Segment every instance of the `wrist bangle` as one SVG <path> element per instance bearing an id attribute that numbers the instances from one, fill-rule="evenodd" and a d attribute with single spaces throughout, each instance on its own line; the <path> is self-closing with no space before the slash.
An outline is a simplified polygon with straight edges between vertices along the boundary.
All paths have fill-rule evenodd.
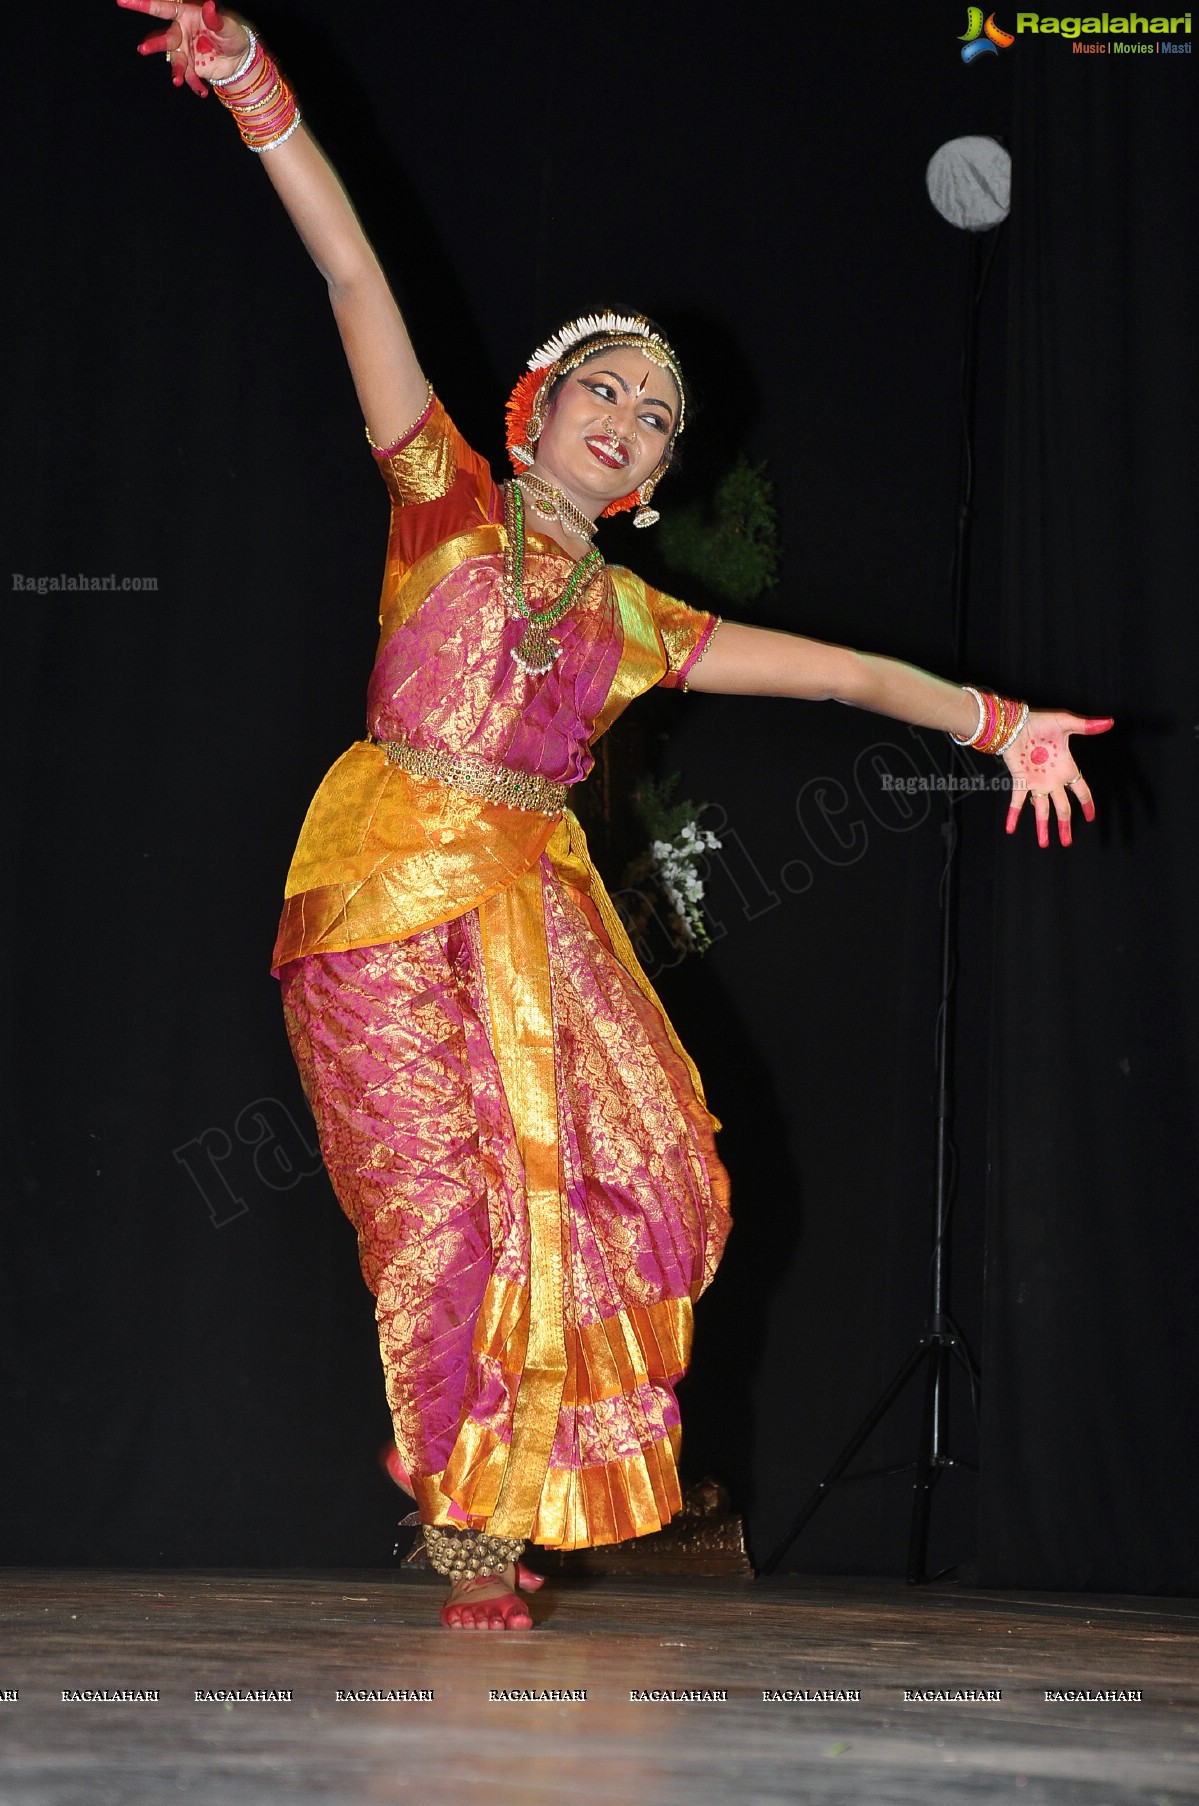
<path id="1" fill-rule="evenodd" d="M 961 736 L 951 733 L 950 737 L 956 744 L 964 746 L 972 745 L 981 736 L 986 716 L 986 710 L 982 695 L 978 689 L 971 685 L 967 685 L 962 688 L 975 699 L 978 712 L 975 727 L 972 733 L 965 736 Z"/>
<path id="2" fill-rule="evenodd" d="M 233 114 L 244 144 L 256 155 L 271 150 L 285 143 L 303 121 L 290 86 L 255 34 L 250 32 L 251 46 L 246 60 L 234 75 L 212 84 L 222 105 Z M 243 77 L 238 94 L 228 91 L 239 75 Z"/>
<path id="3" fill-rule="evenodd" d="M 1030 711 L 1028 703 L 1021 703 L 1014 724 L 1004 738 L 991 749 L 997 754 L 1002 754 L 1014 741 L 1026 725 Z"/>
<path id="4" fill-rule="evenodd" d="M 234 72 L 223 78 L 210 78 L 210 86 L 220 88 L 236 82 L 246 74 L 252 62 L 258 41 L 256 34 L 252 29 L 248 28 L 248 46 L 241 64 Z"/>
<path id="5" fill-rule="evenodd" d="M 993 692 L 977 690 L 973 685 L 962 686 L 974 698 L 978 707 L 978 716 L 974 732 L 967 737 L 951 733 L 950 737 L 956 744 L 986 753 L 998 755 L 1004 752 L 1026 725 L 1030 711 L 1028 704 L 1005 698 Z"/>
<path id="6" fill-rule="evenodd" d="M 292 113 L 291 120 L 277 136 L 264 143 L 251 143 L 246 146 L 255 154 L 263 154 L 281 146 L 288 141 L 294 132 L 302 123 L 302 116 L 297 106 Z"/>

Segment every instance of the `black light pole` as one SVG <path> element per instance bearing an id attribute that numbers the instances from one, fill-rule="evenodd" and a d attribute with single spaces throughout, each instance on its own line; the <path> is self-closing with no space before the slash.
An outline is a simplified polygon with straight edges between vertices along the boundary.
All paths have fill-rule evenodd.
<path id="1" fill-rule="evenodd" d="M 950 1372 L 955 1359 L 965 1372 L 976 1404 L 979 1385 L 978 1365 L 950 1315 L 949 1237 L 953 1187 L 951 1167 L 953 1020 L 957 930 L 958 799 L 952 784 L 946 786 L 942 836 L 945 856 L 940 889 L 940 993 L 936 1039 L 936 1148 L 929 1309 L 918 1341 L 764 1563 L 760 1572 L 771 1573 L 835 1485 L 905 1472 L 915 1473 L 906 1575 L 909 1585 L 925 1580 L 932 1492 L 946 1468 L 974 1468 L 974 1463 L 956 1459 L 948 1452 L 947 1417 Z M 951 605 L 954 675 L 960 678 L 964 641 L 974 470 L 974 424 L 979 317 L 987 276 L 1010 201 L 1010 156 L 1000 143 L 992 138 L 964 138 L 943 145 L 929 164 L 925 182 L 934 205 L 950 223 L 968 232 L 966 304 L 962 359 L 960 484 Z M 912 1377 L 927 1362 L 919 1444 L 913 1460 L 854 1473 L 845 1471 Z"/>

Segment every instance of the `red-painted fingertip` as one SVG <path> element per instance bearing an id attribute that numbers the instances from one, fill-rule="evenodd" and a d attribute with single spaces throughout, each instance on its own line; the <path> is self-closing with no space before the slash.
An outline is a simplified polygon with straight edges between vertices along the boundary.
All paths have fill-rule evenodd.
<path id="1" fill-rule="evenodd" d="M 1096 734 L 1109 730 L 1114 724 L 1114 718 L 1087 718 L 1084 731 L 1088 734 Z"/>
<path id="2" fill-rule="evenodd" d="M 1089 822 L 1094 821 L 1096 813 L 1094 804 L 1091 802 L 1083 804 L 1083 811 L 1085 819 Z"/>

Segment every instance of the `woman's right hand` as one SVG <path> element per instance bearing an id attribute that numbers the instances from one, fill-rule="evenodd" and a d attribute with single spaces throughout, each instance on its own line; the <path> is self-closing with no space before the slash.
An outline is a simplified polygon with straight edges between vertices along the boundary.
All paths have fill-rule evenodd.
<path id="1" fill-rule="evenodd" d="M 165 54 L 171 64 L 173 84 L 178 88 L 185 83 L 200 97 L 208 92 L 202 77 L 223 80 L 234 73 L 245 57 L 249 42 L 249 29 L 245 21 L 232 12 L 221 12 L 213 0 L 206 0 L 203 5 L 185 4 L 180 0 L 116 0 L 123 9 L 136 11 L 165 22 L 168 29 L 153 34 L 138 45 L 141 55 Z"/>

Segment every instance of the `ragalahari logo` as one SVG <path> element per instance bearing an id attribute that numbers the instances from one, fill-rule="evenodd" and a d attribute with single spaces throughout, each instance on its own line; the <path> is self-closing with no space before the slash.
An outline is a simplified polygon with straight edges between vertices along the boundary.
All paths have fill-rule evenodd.
<path id="1" fill-rule="evenodd" d="M 972 6 L 968 9 L 968 29 L 959 41 L 962 42 L 962 60 L 968 64 L 982 54 L 998 54 L 999 49 L 1011 48 L 1015 40 L 1014 36 L 997 27 L 993 13 L 984 18 L 982 7 Z"/>

